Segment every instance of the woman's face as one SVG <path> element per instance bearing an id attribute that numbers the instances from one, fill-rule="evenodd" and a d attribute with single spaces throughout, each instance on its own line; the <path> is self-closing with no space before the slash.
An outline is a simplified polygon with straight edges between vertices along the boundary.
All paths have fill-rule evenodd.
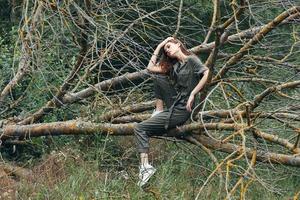
<path id="1" fill-rule="evenodd" d="M 167 55 L 168 56 L 172 58 L 176 58 L 177 56 L 177 54 L 180 49 L 180 43 L 176 43 L 176 44 L 172 42 L 167 42 L 164 47 L 164 50 Z"/>

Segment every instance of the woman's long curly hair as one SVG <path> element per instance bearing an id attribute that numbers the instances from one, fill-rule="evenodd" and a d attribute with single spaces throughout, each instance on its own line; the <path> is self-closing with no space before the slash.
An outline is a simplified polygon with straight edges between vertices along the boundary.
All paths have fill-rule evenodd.
<path id="1" fill-rule="evenodd" d="M 172 58 L 168 56 L 167 55 L 165 51 L 164 52 L 164 47 L 162 47 L 160 53 L 159 66 L 161 67 L 164 74 L 168 74 L 172 70 L 172 66 L 178 61 L 176 58 Z M 188 56 L 188 55 L 192 55 L 193 53 L 187 50 L 187 49 L 182 42 L 175 38 L 168 41 L 169 42 L 177 44 L 180 43 L 180 48 L 183 53 L 184 54 Z"/>

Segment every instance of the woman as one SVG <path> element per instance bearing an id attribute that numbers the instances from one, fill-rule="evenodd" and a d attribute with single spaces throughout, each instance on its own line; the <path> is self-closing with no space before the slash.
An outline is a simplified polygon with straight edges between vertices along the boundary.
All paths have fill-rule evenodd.
<path id="1" fill-rule="evenodd" d="M 170 36 L 158 45 L 153 54 L 147 67 L 148 70 L 153 73 L 168 73 L 169 77 L 166 85 L 171 85 L 174 87 L 166 87 L 169 89 L 164 91 L 162 99 L 166 104 L 168 109 L 166 109 L 152 117 L 140 123 L 135 127 L 134 132 L 137 139 L 138 152 L 140 153 L 141 165 L 140 164 L 139 180 L 138 185 L 143 186 L 156 171 L 154 167 L 150 165 L 148 161 L 149 143 L 149 136 L 165 134 L 167 130 L 183 124 L 189 119 L 192 110 L 194 106 L 195 95 L 203 88 L 207 80 L 209 71 L 194 54 L 190 53 L 183 45 L 180 41 Z M 166 56 L 157 64 L 157 57 L 160 51 Z"/>

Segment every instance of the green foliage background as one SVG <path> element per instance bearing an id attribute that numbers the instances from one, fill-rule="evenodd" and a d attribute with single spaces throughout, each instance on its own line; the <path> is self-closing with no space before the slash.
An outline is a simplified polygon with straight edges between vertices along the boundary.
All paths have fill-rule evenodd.
<path id="1" fill-rule="evenodd" d="M 136 186 L 139 160 L 135 150 L 134 139 L 130 136 L 124 138 L 98 136 L 96 132 L 93 136 L 76 136 L 44 137 L 32 139 L 14 150 L 13 145 L 1 146 L 1 157 L 13 163 L 31 168 L 36 175 L 34 183 L 29 180 L 20 180 L 17 195 L 18 199 L 153 199 L 195 199 L 200 188 L 215 167 L 210 157 L 197 147 L 181 142 L 153 140 L 151 158 L 158 170 L 145 192 Z M 18 105 L 1 115 L 1 119 L 12 117 L 24 117 L 42 107 L 55 93 L 64 80 L 75 63 L 81 44 L 81 33 L 77 24 L 49 9 L 43 15 L 44 22 L 38 27 L 39 45 L 38 51 L 32 54 L 31 73 L 13 90 L 5 103 L 0 107 L 10 107 L 17 99 L 22 98 Z M 155 14 L 151 19 L 147 18 L 134 25 L 134 31 L 129 31 L 125 37 L 116 42 L 107 59 L 79 84 L 76 91 L 116 75 L 144 69 L 155 45 L 164 38 L 173 34 L 176 27 L 179 1 L 128 1 L 144 12 L 151 12 L 168 4 L 172 5 L 169 9 Z M 109 7 L 98 8 L 94 20 L 99 26 L 90 25 L 85 31 L 87 43 L 94 45 L 88 54 L 84 65 L 88 66 L 78 73 L 82 76 L 86 69 L 99 61 L 99 51 L 104 48 L 129 26 L 140 14 L 125 2 L 117 0 L 109 3 Z M 147 81 L 137 87 L 135 82 L 129 87 L 121 87 L 117 92 L 111 91 L 100 93 L 84 101 L 56 109 L 44 118 L 43 122 L 63 121 L 82 117 L 94 120 L 118 103 L 123 102 L 130 96 L 126 103 L 134 103 L 143 99 L 153 99 L 151 84 Z M 257 163 L 255 170 L 256 177 L 247 177 L 248 182 L 255 179 L 246 192 L 246 199 L 291 199 L 300 189 L 299 169 L 290 167 Z M 0 88 L 4 87 L 16 72 L 21 53 L 20 42 L 24 12 L 21 2 L 17 1 L 16 15 L 12 16 L 11 2 L 4 0 L 0 0 Z M 197 45 L 203 41 L 211 21 L 213 6 L 210 1 L 184 0 L 182 24 L 178 37 L 184 41 L 189 48 Z M 251 54 L 279 58 L 288 54 L 292 45 L 299 40 L 299 24 L 279 27 L 251 50 Z M 234 66 L 236 70 L 229 73 L 230 78 L 240 77 L 245 68 L 255 68 L 260 77 L 269 77 L 273 80 L 281 82 L 299 80 L 299 73 L 281 66 L 249 60 L 245 60 Z M 241 30 L 254 26 L 265 24 L 287 8 L 273 0 L 252 2 L 252 10 L 246 10 L 239 25 Z M 225 199 L 225 187 L 219 188 L 219 179 L 216 175 L 200 195 L 200 199 Z M 273 111 L 285 105 L 300 104 L 297 100 L 279 98 L 272 94 L 267 101 L 273 104 L 264 104 L 257 110 Z M 247 100 L 251 100 L 254 96 L 265 89 L 266 85 L 260 84 L 238 83 L 237 86 Z M 265 120 L 258 125 L 263 130 L 274 131 L 283 135 L 292 135 L 292 131 L 281 124 Z M 228 185 L 232 187 L 247 166 L 246 161 L 239 161 L 236 168 L 232 168 Z M 57 6 L 70 12 L 76 20 L 81 21 L 77 7 L 69 1 L 53 1 Z M 208 105 L 207 109 L 226 109 L 222 96 L 222 91 L 217 91 L 211 98 L 215 105 Z M 293 53 L 286 61 L 298 66 L 300 61 L 299 54 L 300 47 L 298 43 L 294 46 Z M 229 1 L 222 2 L 222 23 L 232 15 Z M 231 45 L 225 45 L 221 51 L 234 54 L 241 46 L 241 42 Z M 274 146 L 266 142 L 264 149 L 278 150 L 279 146 Z M 83 10 L 89 12 L 82 1 L 73 1 Z M 219 160 L 228 155 L 218 152 L 213 152 Z M 216 70 L 220 69 L 224 60 L 219 60 L 216 65 Z M 289 92 L 299 96 L 299 88 Z M 29 14 L 35 1 L 29 1 Z M 239 199 L 239 189 L 232 199 Z M 236 106 L 240 101 L 232 101 L 231 107 Z M 108 1 L 91 1 L 101 5 Z M 204 54 L 200 56 L 204 61 L 208 55 Z M 230 133 L 222 132 L 215 135 L 225 135 Z M 232 98 L 240 98 L 233 93 Z"/>

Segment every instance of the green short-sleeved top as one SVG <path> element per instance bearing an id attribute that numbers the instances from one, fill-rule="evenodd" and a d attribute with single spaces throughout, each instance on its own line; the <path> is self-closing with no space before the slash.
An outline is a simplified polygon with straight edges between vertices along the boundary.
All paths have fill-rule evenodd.
<path id="1" fill-rule="evenodd" d="M 203 72 L 208 69 L 202 64 L 199 58 L 194 55 L 190 55 L 183 63 L 177 62 L 173 65 L 173 70 L 171 71 L 169 76 L 163 75 L 155 75 L 154 80 L 154 89 L 155 97 L 163 100 L 169 109 L 172 105 L 180 108 L 184 108 L 185 110 L 186 103 L 191 92 L 196 86 L 203 75 Z"/>
<path id="2" fill-rule="evenodd" d="M 178 104 L 183 104 L 182 106 L 186 107 L 185 106 L 190 94 L 199 82 L 203 75 L 203 72 L 207 70 L 207 69 L 200 60 L 199 58 L 194 55 L 191 55 L 187 57 L 187 58 L 183 63 L 177 62 L 173 67 L 173 69 L 170 75 L 171 80 L 173 80 L 174 86 L 178 96 L 177 97 L 175 101 L 178 101 Z"/>

